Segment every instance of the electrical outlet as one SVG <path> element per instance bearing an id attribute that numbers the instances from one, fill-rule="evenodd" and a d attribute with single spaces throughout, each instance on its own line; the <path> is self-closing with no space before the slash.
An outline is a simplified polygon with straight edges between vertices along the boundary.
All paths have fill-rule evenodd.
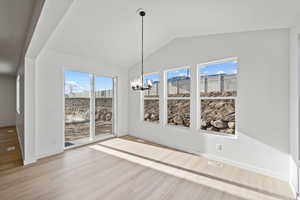
<path id="1" fill-rule="evenodd" d="M 222 151 L 223 147 L 221 144 L 218 144 L 217 143 L 216 148 L 218 151 Z"/>

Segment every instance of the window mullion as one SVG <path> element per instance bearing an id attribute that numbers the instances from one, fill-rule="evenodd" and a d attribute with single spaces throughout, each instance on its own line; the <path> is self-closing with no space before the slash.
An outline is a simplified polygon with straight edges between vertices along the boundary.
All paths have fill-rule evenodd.
<path id="1" fill-rule="evenodd" d="M 190 126 L 192 129 L 196 129 L 198 125 L 196 124 L 198 123 L 197 118 L 198 111 L 196 102 L 197 98 L 197 90 L 198 92 L 197 83 L 197 75 L 198 77 L 197 70 L 197 66 L 192 66 L 191 69 L 190 90 Z"/>
<path id="2" fill-rule="evenodd" d="M 91 90 L 90 99 L 90 140 L 94 140 L 95 138 L 95 106 L 96 108 L 95 103 L 95 76 L 94 74 L 90 74 L 90 86 Z"/>

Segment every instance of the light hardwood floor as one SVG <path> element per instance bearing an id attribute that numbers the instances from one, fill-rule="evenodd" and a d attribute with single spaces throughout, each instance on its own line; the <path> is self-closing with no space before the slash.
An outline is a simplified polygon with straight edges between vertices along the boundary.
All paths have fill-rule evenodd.
<path id="1" fill-rule="evenodd" d="M 1 127 L 0 130 L 0 171 L 16 167 L 22 165 L 22 158 L 18 140 L 17 136 L 16 129 L 15 127 Z M 10 147 L 14 147 L 14 149 L 10 149 L 8 152 L 8 148 L 12 148 Z"/>
<path id="2" fill-rule="evenodd" d="M 105 141 L 98 145 L 93 147 L 101 151 L 106 152 L 124 159 L 132 161 L 175 176 L 219 190 L 248 199 L 259 199 L 263 200 L 270 199 L 293 199 L 294 196 L 288 183 L 275 178 L 263 175 L 222 163 L 209 160 L 204 157 L 179 151 L 136 138 L 126 136 L 121 139 L 117 139 Z"/>
<path id="3" fill-rule="evenodd" d="M 31 166 L 17 168 L 0 173 L 0 199 L 5 199 L 13 200 L 17 199 L 28 200 L 41 199 L 45 200 L 52 199 L 59 200 L 80 199 L 89 200 L 93 199 L 102 200 L 197 200 L 218 200 L 271 199 L 292 199 L 285 183 L 271 178 L 258 175 L 251 177 L 251 172 L 244 171 L 233 167 L 223 166 L 223 168 L 207 165 L 205 159 L 201 157 L 174 150 L 127 140 L 115 138 L 95 144 L 66 151 L 65 153 L 41 160 Z M 253 189 L 250 183 L 255 182 L 261 189 Z M 236 180 L 237 176 L 243 179 L 242 183 Z"/>

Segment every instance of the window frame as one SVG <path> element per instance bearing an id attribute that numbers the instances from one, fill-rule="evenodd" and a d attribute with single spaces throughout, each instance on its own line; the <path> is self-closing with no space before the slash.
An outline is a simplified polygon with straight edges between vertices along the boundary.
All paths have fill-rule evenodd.
<path id="1" fill-rule="evenodd" d="M 148 73 L 144 74 L 144 79 L 145 81 L 145 77 L 151 75 L 155 74 L 159 75 L 159 84 L 158 93 L 158 97 L 145 97 L 144 92 L 146 91 L 142 91 L 140 92 L 141 96 L 141 116 L 141 121 L 145 123 L 156 124 L 160 125 L 162 120 L 161 115 L 161 109 L 160 105 L 161 97 L 160 91 L 162 86 L 162 82 L 161 73 L 159 72 L 150 72 L 152 73 Z M 158 100 L 159 108 L 159 120 L 157 121 L 145 121 L 144 116 L 145 116 L 144 103 L 145 100 Z"/>
<path id="2" fill-rule="evenodd" d="M 93 118 L 92 122 L 93 128 L 94 129 L 92 134 L 94 139 L 95 137 L 97 140 L 96 131 L 96 122 L 95 118 L 96 110 L 96 91 L 97 93 L 96 87 L 96 83 L 97 83 L 96 79 L 97 75 L 99 77 L 111 78 L 112 80 L 112 120 L 111 118 L 112 124 L 112 130 L 111 134 L 114 136 L 117 136 L 116 126 L 117 118 L 117 92 L 116 94 L 117 86 L 117 77 L 115 76 L 104 75 L 100 75 L 97 73 L 91 73 L 92 75 L 92 79 L 91 86 L 93 91 L 92 92 L 92 102 L 91 115 Z"/>
<path id="3" fill-rule="evenodd" d="M 237 72 L 236 91 L 237 95 L 235 96 L 221 97 L 202 97 L 200 96 L 201 90 L 201 86 L 202 84 L 200 78 L 200 71 L 201 67 L 202 67 L 213 64 L 218 64 L 232 61 L 236 61 L 238 66 L 238 58 L 239 57 L 230 57 L 232 58 L 227 58 L 208 62 L 199 64 L 196 64 L 197 81 L 196 104 L 196 110 L 197 108 L 196 114 L 197 126 L 197 130 L 204 134 L 208 135 L 223 136 L 223 137 L 236 139 L 238 136 L 238 120 L 237 111 L 238 97 L 237 99 L 238 91 L 238 82 L 239 84 L 238 77 L 238 67 L 237 68 Z M 235 132 L 234 134 L 230 134 L 221 132 L 205 130 L 201 129 L 202 120 L 201 117 L 202 110 L 201 109 L 201 100 L 218 100 L 229 99 L 227 100 L 233 99 L 235 102 Z"/>
<path id="4" fill-rule="evenodd" d="M 19 74 L 16 79 L 16 111 L 19 116 L 20 114 L 20 91 L 21 93 L 20 88 L 20 74 Z"/>
<path id="5" fill-rule="evenodd" d="M 164 126 L 170 127 L 173 128 L 177 128 L 181 129 L 188 130 L 192 128 L 192 122 L 193 124 L 192 117 L 192 80 L 193 82 L 192 75 L 192 68 L 190 65 L 186 65 L 186 66 L 177 67 L 168 69 L 163 71 L 164 77 L 164 86 L 163 84 L 164 90 L 164 95 L 163 99 L 164 103 L 164 108 L 163 113 L 164 111 Z M 169 97 L 168 94 L 168 72 L 171 72 L 180 70 L 182 69 L 189 69 L 190 71 L 190 93 L 189 97 Z M 190 114 L 189 112 L 190 118 L 190 126 L 188 127 L 181 125 L 177 125 L 169 124 L 168 121 L 168 100 L 189 100 L 190 102 Z"/>
<path id="6" fill-rule="evenodd" d="M 91 91 L 90 92 L 89 96 L 90 100 L 90 120 L 92 124 L 90 124 L 90 133 L 89 138 L 90 140 L 81 144 L 77 144 L 66 147 L 65 144 L 65 123 L 63 119 L 62 132 L 63 133 L 61 136 L 62 140 L 61 149 L 64 151 L 71 149 L 78 148 L 78 147 L 97 142 L 107 138 L 116 137 L 117 135 L 117 130 L 119 126 L 118 123 L 118 86 L 119 88 L 118 76 L 111 74 L 106 74 L 104 73 L 100 75 L 96 72 L 84 71 L 67 67 L 63 67 L 61 71 L 61 76 L 63 83 L 61 88 L 62 100 L 62 115 L 64 119 L 65 113 L 65 87 L 66 81 L 65 72 L 68 71 L 83 73 L 85 73 L 89 74 Z M 96 135 L 95 137 L 95 127 L 94 123 L 95 123 L 94 116 L 95 117 L 93 110 L 95 109 L 95 104 L 93 100 L 95 78 L 96 76 L 100 76 L 112 78 L 113 80 L 113 107 L 112 111 L 113 115 L 112 122 L 113 123 L 112 128 L 112 133 L 106 137 L 100 137 L 98 139 Z"/>

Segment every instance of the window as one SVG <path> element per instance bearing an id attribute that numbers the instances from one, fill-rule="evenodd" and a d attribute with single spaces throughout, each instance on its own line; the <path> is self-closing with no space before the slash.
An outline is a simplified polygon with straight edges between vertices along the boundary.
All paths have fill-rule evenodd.
<path id="1" fill-rule="evenodd" d="M 146 82 L 149 80 L 151 80 L 153 84 L 153 87 L 149 90 L 143 91 L 143 95 L 144 99 L 143 98 L 144 114 L 144 121 L 155 122 L 159 122 L 159 91 L 160 75 L 158 74 L 152 74 L 144 76 L 144 81 Z"/>
<path id="2" fill-rule="evenodd" d="M 236 130 L 236 118 L 235 113 L 236 107 L 237 85 L 237 59 L 213 63 L 199 66 L 200 90 L 201 124 L 201 130 L 211 131 L 219 133 L 231 134 L 235 134 Z"/>
<path id="3" fill-rule="evenodd" d="M 167 118 L 168 124 L 181 126 L 186 127 L 190 127 L 190 83 L 191 85 L 190 78 L 190 69 L 188 68 L 183 68 L 173 71 L 168 71 L 167 74 Z"/>
<path id="4" fill-rule="evenodd" d="M 16 108 L 17 114 L 20 114 L 20 75 L 17 76 L 16 85 Z"/>

